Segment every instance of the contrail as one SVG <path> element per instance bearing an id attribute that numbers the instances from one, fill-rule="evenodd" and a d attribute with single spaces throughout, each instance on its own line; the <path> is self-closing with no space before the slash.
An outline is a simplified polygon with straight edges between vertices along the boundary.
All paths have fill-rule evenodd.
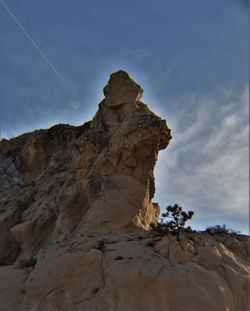
<path id="1" fill-rule="evenodd" d="M 0 0 L 0 2 L 4 8 L 13 19 L 17 25 L 22 31 L 33 46 L 38 52 L 52 70 L 56 75 L 63 83 L 65 82 L 63 78 L 60 74 L 55 68 L 45 55 L 41 50 L 38 45 L 37 45 L 29 34 L 21 24 L 18 20 L 14 14 L 7 6 L 4 2 L 5 1 Z"/>

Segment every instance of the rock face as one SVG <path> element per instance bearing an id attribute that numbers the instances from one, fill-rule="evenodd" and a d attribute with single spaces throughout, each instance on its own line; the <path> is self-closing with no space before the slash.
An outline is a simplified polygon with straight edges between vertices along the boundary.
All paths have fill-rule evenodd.
<path id="1" fill-rule="evenodd" d="M 49 129 L 27 133 L 13 139 L 0 141 L 0 268 L 0 310 L 66 310 L 181 310 L 231 310 L 246 310 L 248 305 L 249 282 L 248 278 L 249 238 L 242 236 L 213 237 L 208 234 L 190 233 L 182 236 L 179 242 L 173 237 L 160 237 L 149 231 L 150 224 L 157 221 L 160 211 L 158 204 L 152 202 L 155 190 L 153 172 L 159 150 L 166 148 L 171 138 L 166 122 L 157 116 L 140 100 L 143 92 L 142 88 L 122 70 L 112 74 L 104 90 L 105 97 L 92 121 L 81 126 L 57 125 Z"/>
<path id="2" fill-rule="evenodd" d="M 3 140 L 0 146 L 1 168 L 0 182 L 2 195 L 0 203 L 2 207 L 1 220 L 10 229 L 22 248 L 22 249 L 33 255 L 47 239 L 61 240 L 67 237 L 84 232 L 133 232 L 137 227 L 148 229 L 150 224 L 155 222 L 159 215 L 159 205 L 151 201 L 155 192 L 153 172 L 159 150 L 166 148 L 171 138 L 170 132 L 165 121 L 157 116 L 144 104 L 140 100 L 143 90 L 123 71 L 119 71 L 111 75 L 109 82 L 104 89 L 105 99 L 99 104 L 99 108 L 93 120 L 78 127 L 66 125 L 58 125 L 46 130 L 41 130 L 25 134 L 9 141 Z"/>
<path id="3" fill-rule="evenodd" d="M 233 238 L 228 235 L 223 236 L 223 243 L 220 236 L 211 236 L 205 233 L 193 233 L 182 235 L 179 242 L 174 237 L 166 236 L 162 238 L 149 232 L 108 235 L 84 235 L 78 238 L 50 243 L 42 247 L 36 255 L 36 260 L 17 260 L 15 264 L 0 267 L 0 293 L 1 311 L 20 311 L 89 310 L 134 310 L 187 311 L 197 310 L 208 311 L 247 311 L 249 304 L 249 237 L 239 236 Z M 237 252 L 224 246 L 236 239 L 239 245 Z"/>

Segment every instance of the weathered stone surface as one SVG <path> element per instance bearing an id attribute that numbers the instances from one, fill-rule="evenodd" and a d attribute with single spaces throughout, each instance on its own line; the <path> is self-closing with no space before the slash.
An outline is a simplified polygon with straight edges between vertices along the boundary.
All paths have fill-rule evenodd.
<path id="1" fill-rule="evenodd" d="M 2 224 L 0 224 L 0 266 L 3 265 L 9 265 L 14 263 L 20 251 L 20 247 L 9 230 Z"/>
<path id="2" fill-rule="evenodd" d="M 1 278 L 0 287 L 0 302 L 1 310 L 5 311 L 20 310 L 25 310 L 23 306 L 25 295 L 25 283 L 28 276 L 28 271 L 24 270 L 16 269 L 12 266 L 0 266 L 0 280 Z"/>
<path id="3" fill-rule="evenodd" d="M 5 283 L 1 282 L 0 291 L 1 311 L 10 310 L 14 311 L 31 310 L 41 311 L 46 310 L 147 310 L 185 311 L 190 310 L 216 311 L 218 310 L 247 311 L 249 294 L 249 257 L 237 257 L 223 245 L 213 240 L 209 242 L 203 234 L 199 235 L 199 240 L 207 243 L 207 254 L 209 259 L 202 263 L 200 253 L 191 253 L 189 247 L 185 250 L 174 238 L 158 237 L 149 232 L 144 234 L 106 235 L 82 236 L 77 239 L 51 243 L 41 249 L 37 255 L 35 265 L 23 265 L 17 269 L 9 266 L 0 267 L 0 273 L 1 279 L 8 279 Z M 193 239 L 193 235 L 186 234 L 183 238 L 187 245 L 191 245 L 199 251 L 200 243 Z M 161 256 L 159 246 L 168 243 L 170 252 Z M 211 259 L 214 253 L 219 253 L 220 263 Z M 155 241 L 154 245 L 148 242 Z M 14 296 L 12 300 L 11 292 Z"/>
<path id="4" fill-rule="evenodd" d="M 152 202 L 155 190 L 153 172 L 159 150 L 166 148 L 171 138 L 166 122 L 151 112 L 147 106 L 140 101 L 143 89 L 122 70 L 112 74 L 104 92 L 105 97 L 92 121 L 77 127 L 60 124 L 46 130 L 40 130 L 24 134 L 13 139 L 0 141 L 0 266 L 0 311 L 35 311 L 130 310 L 189 311 L 193 310 L 212 311 L 247 311 L 249 300 L 249 237 L 237 235 L 211 236 L 206 233 L 182 233 L 178 242 L 172 235 L 162 237 L 148 230 L 150 225 L 158 219 L 160 210 L 159 205 Z"/>
<path id="5" fill-rule="evenodd" d="M 4 194 L 0 201 L 2 206 L 1 221 L 11 228 L 13 233 L 25 251 L 29 249 L 30 255 L 34 255 L 41 245 L 50 239 L 63 239 L 72 234 L 88 231 L 97 232 L 130 232 L 138 228 L 148 229 L 150 224 L 156 221 L 159 215 L 159 206 L 151 201 L 155 192 L 153 171 L 159 150 L 166 148 L 171 138 L 170 132 L 165 121 L 157 116 L 144 104 L 140 100 L 143 90 L 123 70 L 112 74 L 108 83 L 104 89 L 105 99 L 100 103 L 99 108 L 93 120 L 77 127 L 66 125 L 57 125 L 47 130 L 40 130 L 22 135 L 9 141 L 3 140 L 0 145 L 2 190 Z"/>

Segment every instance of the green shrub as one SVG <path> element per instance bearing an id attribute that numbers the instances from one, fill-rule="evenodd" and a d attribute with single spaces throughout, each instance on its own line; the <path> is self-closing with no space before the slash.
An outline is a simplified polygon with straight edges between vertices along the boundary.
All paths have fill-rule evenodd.
<path id="1" fill-rule="evenodd" d="M 228 227 L 224 224 L 225 225 L 219 225 L 211 226 L 207 228 L 206 229 L 205 231 L 212 235 L 215 234 L 229 234 L 236 235 L 240 233 L 240 231 L 236 231 L 232 229 L 226 228 Z"/>
<path id="2" fill-rule="evenodd" d="M 166 213 L 162 213 L 162 217 L 160 221 L 155 224 L 151 224 L 152 229 L 159 233 L 160 235 L 164 235 L 170 233 L 176 234 L 177 236 L 177 240 L 179 240 L 180 232 L 183 231 L 192 231 L 191 227 L 189 227 L 185 229 L 185 223 L 193 217 L 194 213 L 195 212 L 191 211 L 185 212 L 180 205 L 176 204 L 172 205 L 174 206 L 169 205 L 166 209 Z M 171 220 L 163 222 L 165 218 L 170 218 Z"/>

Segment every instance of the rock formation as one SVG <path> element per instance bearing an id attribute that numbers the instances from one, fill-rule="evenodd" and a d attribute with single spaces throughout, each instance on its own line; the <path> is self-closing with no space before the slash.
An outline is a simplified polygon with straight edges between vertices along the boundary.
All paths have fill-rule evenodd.
<path id="1" fill-rule="evenodd" d="M 212 236 L 206 233 L 189 233 L 182 236 L 179 242 L 173 237 L 161 237 L 149 230 L 151 224 L 157 221 L 160 211 L 158 204 L 152 202 L 155 190 L 153 172 L 159 150 L 166 148 L 171 138 L 166 122 L 154 114 L 141 100 L 143 89 L 122 70 L 112 74 L 108 83 L 104 88 L 105 97 L 93 119 L 81 126 L 57 125 L 45 130 L 39 130 L 0 142 L 0 280 L 0 311 L 45 310 L 165 310 L 173 311 L 216 310 L 245 311 L 248 305 L 249 283 L 248 278 L 249 238 L 244 236 Z"/>

